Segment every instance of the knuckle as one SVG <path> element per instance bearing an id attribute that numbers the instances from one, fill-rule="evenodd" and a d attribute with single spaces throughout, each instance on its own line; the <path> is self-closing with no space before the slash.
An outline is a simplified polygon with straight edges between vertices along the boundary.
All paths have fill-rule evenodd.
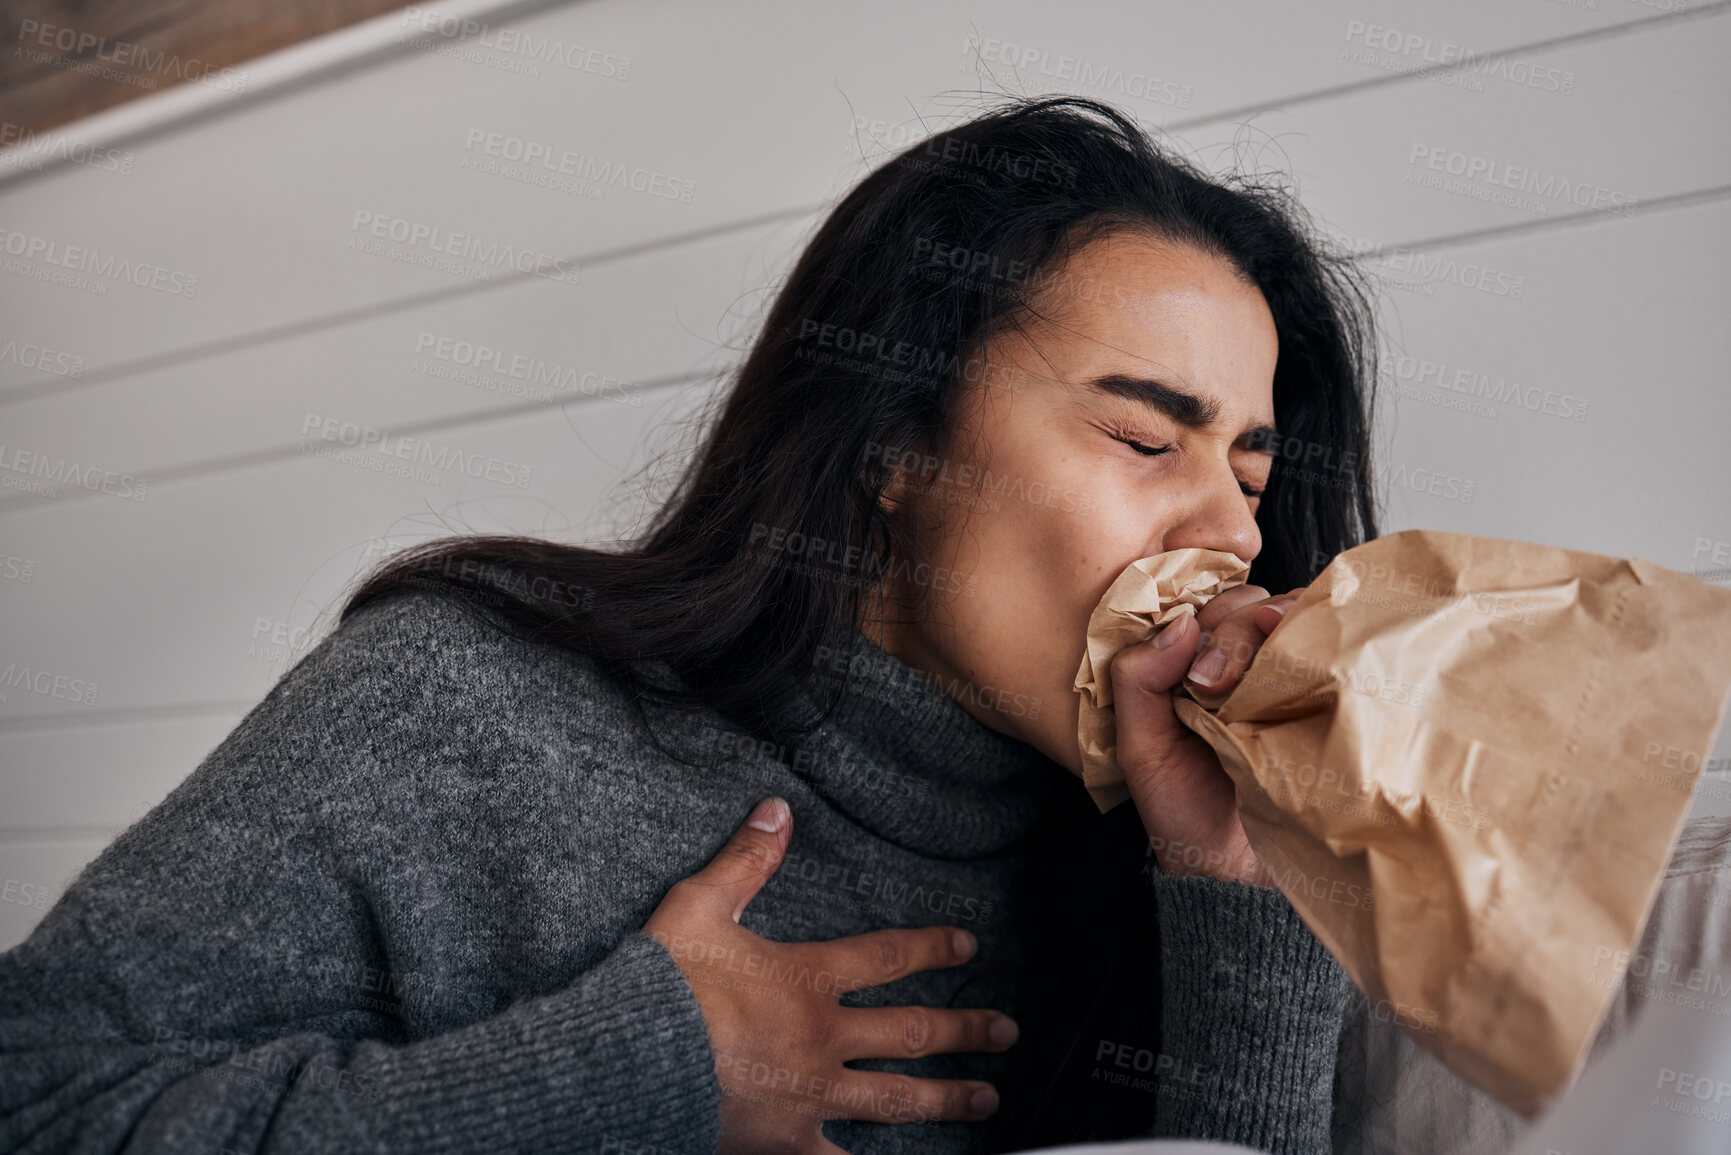
<path id="1" fill-rule="evenodd" d="M 900 1123 L 912 1120 L 923 1110 L 918 1084 L 911 1077 L 897 1074 L 891 1076 L 886 1085 L 884 1100 L 889 1121 Z"/>
<path id="2" fill-rule="evenodd" d="M 969 1103 L 971 1092 L 968 1085 L 959 1081 L 951 1080 L 943 1083 L 934 1088 L 933 1100 L 928 1109 L 928 1117 L 955 1119 L 964 1119 L 970 1116 Z"/>
<path id="3" fill-rule="evenodd" d="M 760 843 L 753 840 L 748 840 L 731 844 L 726 852 L 729 859 L 755 873 L 767 870 L 772 865 L 773 857 L 769 849 Z"/>
<path id="4" fill-rule="evenodd" d="M 1139 645 L 1130 645 L 1119 650 L 1109 661 L 1109 667 L 1114 683 L 1136 680 L 1141 666 L 1151 658 L 1150 647 Z"/>
<path id="5" fill-rule="evenodd" d="M 879 937 L 876 944 L 878 964 L 882 973 L 891 977 L 899 977 L 908 965 L 909 953 L 907 945 L 901 936 L 886 932 Z"/>
<path id="6" fill-rule="evenodd" d="M 1157 651 L 1150 642 L 1125 646 L 1110 660 L 1109 667 L 1112 685 L 1126 689 L 1165 690 L 1169 679 L 1162 674 L 1162 664 L 1171 660 L 1165 652 Z M 1175 623 L 1161 628 L 1172 629 Z"/>
<path id="7" fill-rule="evenodd" d="M 954 1052 L 987 1050 L 986 1017 L 990 1012 L 975 1010 L 952 1010 L 938 1013 L 946 1015 L 943 1033 L 949 1049 Z"/>
<path id="8" fill-rule="evenodd" d="M 908 1008 L 903 1018 L 902 1030 L 903 1042 L 909 1057 L 922 1057 L 931 1045 L 935 1031 L 931 1013 L 926 1007 L 914 1006 Z"/>

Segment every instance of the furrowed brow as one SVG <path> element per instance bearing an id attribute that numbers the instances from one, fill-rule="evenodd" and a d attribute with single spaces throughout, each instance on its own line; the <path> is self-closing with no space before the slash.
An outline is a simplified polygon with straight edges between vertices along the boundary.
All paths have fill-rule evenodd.
<path id="1" fill-rule="evenodd" d="M 1110 395 L 1154 408 L 1181 424 L 1198 429 L 1206 429 L 1212 426 L 1219 416 L 1219 403 L 1156 380 L 1119 374 L 1112 374 L 1089 380 L 1087 384 Z M 1257 425 L 1245 431 L 1239 440 L 1249 449 L 1268 449 L 1278 444 L 1282 436 L 1273 425 Z"/>

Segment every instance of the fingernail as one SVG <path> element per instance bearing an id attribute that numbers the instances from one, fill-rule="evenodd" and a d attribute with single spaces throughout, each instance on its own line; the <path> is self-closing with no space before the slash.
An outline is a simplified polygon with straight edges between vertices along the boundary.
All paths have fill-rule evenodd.
<path id="1" fill-rule="evenodd" d="M 1014 1020 L 1008 1017 L 1001 1017 L 993 1021 L 988 1028 L 988 1036 L 994 1044 L 1001 1046 L 1008 1046 L 1014 1043 L 1019 1036 L 1019 1026 Z"/>
<path id="2" fill-rule="evenodd" d="M 1213 686 L 1221 677 L 1226 667 L 1227 661 L 1225 653 L 1217 648 L 1211 648 L 1194 663 L 1189 673 L 1189 679 L 1205 686 Z"/>
<path id="3" fill-rule="evenodd" d="M 1154 642 L 1155 649 L 1165 649 L 1178 639 L 1180 634 L 1184 631 L 1188 617 L 1168 624 L 1155 635 Z"/>
<path id="4" fill-rule="evenodd" d="M 983 1115 L 992 1113 L 998 1107 L 998 1095 L 994 1088 L 987 1086 L 973 1092 L 970 1101 L 970 1108 L 974 1113 Z"/>
<path id="5" fill-rule="evenodd" d="M 1290 603 L 1269 603 L 1269 608 L 1274 609 L 1282 618 L 1290 607 Z"/>
<path id="6" fill-rule="evenodd" d="M 957 928 L 952 934 L 955 953 L 962 959 L 971 958 L 977 948 L 977 941 L 971 933 Z"/>
<path id="7" fill-rule="evenodd" d="M 747 821 L 747 826 L 767 832 L 777 832 L 785 825 L 789 815 L 789 810 L 785 801 L 778 797 L 772 797 L 762 801 L 755 807 Z"/>

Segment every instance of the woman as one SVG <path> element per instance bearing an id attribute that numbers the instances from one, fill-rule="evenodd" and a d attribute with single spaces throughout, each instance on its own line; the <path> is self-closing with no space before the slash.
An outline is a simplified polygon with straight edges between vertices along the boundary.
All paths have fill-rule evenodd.
<path id="1" fill-rule="evenodd" d="M 394 557 L 351 597 L 340 622 L 176 791 L 103 853 L 20 947 L 0 958 L 0 1148 L 38 1150 L 998 1151 L 1090 1137 L 1192 1135 L 1283 1151 L 1325 1151 L 1344 975 L 1258 870 L 1213 752 L 1173 718 L 1173 687 L 1229 688 L 1318 563 L 1376 532 L 1367 487 L 1275 470 L 1270 446 L 1300 439 L 1367 462 L 1368 321 L 1362 295 L 1316 251 L 1280 193 L 1213 183 L 1158 152 L 1128 119 L 1092 101 L 1022 100 L 915 146 L 868 177 L 836 206 L 791 273 L 692 466 L 642 541 L 615 553 L 495 536 L 449 540 Z M 1229 550 L 1254 563 L 1255 580 L 1116 661 L 1120 753 L 1134 801 L 1100 817 L 1079 785 L 1074 678 L 1089 610 L 1130 560 L 1187 545 Z"/>

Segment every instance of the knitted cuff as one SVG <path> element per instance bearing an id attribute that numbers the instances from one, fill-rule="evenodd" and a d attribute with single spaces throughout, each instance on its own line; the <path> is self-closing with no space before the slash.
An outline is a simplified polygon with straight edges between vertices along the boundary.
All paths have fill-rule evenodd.
<path id="1" fill-rule="evenodd" d="M 380 1064 L 380 1083 L 390 1088 L 392 1146 L 419 1151 L 525 1150 L 573 1152 L 636 1151 L 712 1153 L 720 1141 L 720 1092 L 711 1043 L 701 1011 L 678 966 L 662 944 L 641 932 L 625 937 L 615 951 L 558 993 L 522 1002 L 486 1021 L 395 1051 Z"/>
<path id="2" fill-rule="evenodd" d="M 1205 877 L 1169 875 L 1152 870 L 1161 937 L 1163 1053 L 1158 1059 L 1157 1128 L 1161 1136 L 1207 1138 L 1236 1142 L 1274 1152 L 1329 1152 L 1334 1069 L 1342 1017 L 1352 986 L 1349 978 L 1278 890 Z"/>

